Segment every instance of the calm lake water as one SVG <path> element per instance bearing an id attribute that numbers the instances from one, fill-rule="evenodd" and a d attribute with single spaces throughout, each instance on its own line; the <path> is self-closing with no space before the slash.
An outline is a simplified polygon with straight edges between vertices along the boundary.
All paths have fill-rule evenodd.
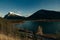
<path id="1" fill-rule="evenodd" d="M 37 31 L 38 26 L 42 26 L 43 32 L 45 34 L 54 34 L 60 32 L 60 22 L 46 22 L 34 21 L 24 21 L 24 23 L 18 24 L 16 24 L 16 27 L 25 29 L 35 32 Z"/>

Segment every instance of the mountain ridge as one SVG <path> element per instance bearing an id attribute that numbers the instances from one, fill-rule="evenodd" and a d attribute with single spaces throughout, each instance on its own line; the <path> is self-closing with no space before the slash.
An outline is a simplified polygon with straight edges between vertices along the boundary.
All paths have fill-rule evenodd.
<path id="1" fill-rule="evenodd" d="M 9 13 L 4 16 L 5 19 L 12 19 L 10 20 L 14 19 L 12 20 L 19 20 L 17 19 L 21 20 L 26 18 L 24 16 L 16 15 L 18 14 L 13 14 L 9 12 Z"/>
<path id="2" fill-rule="evenodd" d="M 28 19 L 36 19 L 34 20 L 39 19 L 60 19 L 60 12 L 56 11 L 46 10 L 42 9 L 44 10 L 39 10 L 31 15 L 31 16 L 28 17 Z"/>

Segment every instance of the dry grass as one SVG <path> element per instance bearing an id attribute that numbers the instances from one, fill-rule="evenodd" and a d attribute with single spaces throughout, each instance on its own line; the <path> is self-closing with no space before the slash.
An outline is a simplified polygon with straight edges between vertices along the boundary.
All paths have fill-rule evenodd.
<path id="1" fill-rule="evenodd" d="M 18 38 L 16 38 L 9 36 L 2 34 L 0 34 L 0 40 L 21 40 Z"/>

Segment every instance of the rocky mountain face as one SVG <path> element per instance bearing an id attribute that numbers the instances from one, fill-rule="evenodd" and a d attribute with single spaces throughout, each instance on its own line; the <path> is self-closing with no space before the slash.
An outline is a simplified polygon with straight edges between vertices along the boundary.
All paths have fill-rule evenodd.
<path id="1" fill-rule="evenodd" d="M 47 10 L 39 10 L 33 14 L 32 15 L 27 18 L 29 19 L 60 19 L 60 12 L 53 11 Z"/>

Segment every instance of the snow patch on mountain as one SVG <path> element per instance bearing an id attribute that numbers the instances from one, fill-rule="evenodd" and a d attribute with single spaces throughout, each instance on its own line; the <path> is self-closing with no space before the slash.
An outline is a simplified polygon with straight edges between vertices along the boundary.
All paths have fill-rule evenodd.
<path id="1" fill-rule="evenodd" d="M 9 12 L 9 15 L 7 16 L 12 15 L 16 15 L 21 16 L 23 15 L 13 12 Z"/>

